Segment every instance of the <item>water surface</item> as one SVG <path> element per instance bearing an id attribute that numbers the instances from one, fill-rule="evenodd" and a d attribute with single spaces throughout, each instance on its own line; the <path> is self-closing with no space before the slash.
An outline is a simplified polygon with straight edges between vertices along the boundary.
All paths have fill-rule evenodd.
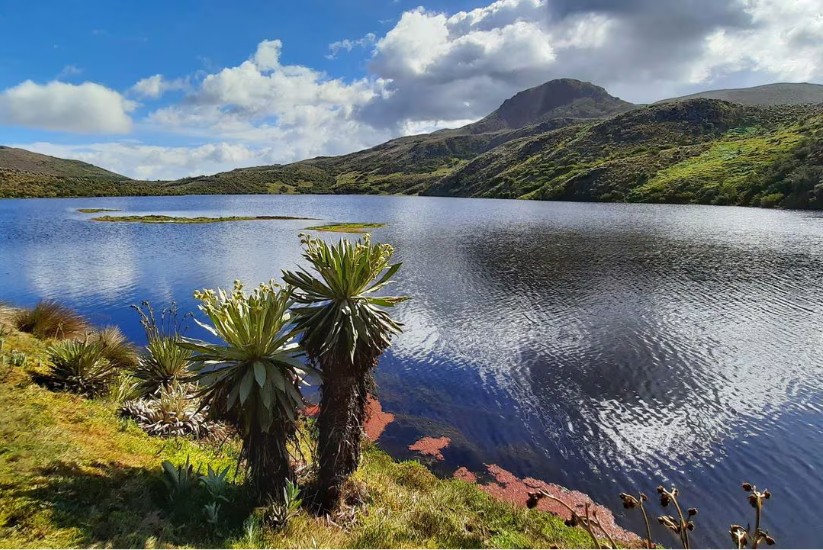
<path id="1" fill-rule="evenodd" d="M 480 472 L 484 463 L 496 463 L 520 476 L 532 476 L 583 491 L 614 509 L 621 524 L 639 530 L 635 517 L 623 514 L 616 494 L 625 490 L 653 492 L 658 482 L 680 486 L 685 505 L 700 507 L 695 536 L 698 545 L 728 546 L 728 525 L 752 521 L 739 483 L 745 480 L 773 490 L 766 511 L 766 523 L 782 546 L 819 546 L 823 522 L 810 504 L 823 490 L 823 376 L 823 215 L 723 207 L 556 203 L 411 197 L 324 196 L 211 196 L 205 197 L 0 200 L 0 299 L 27 306 L 42 298 L 55 298 L 86 314 L 95 324 L 118 324 L 132 339 L 143 341 L 138 319 L 128 306 L 146 299 L 161 305 L 175 299 L 184 311 L 194 310 L 193 289 L 269 280 L 301 261 L 297 233 L 316 222 L 293 220 L 187 225 L 110 224 L 89 222 L 92 216 L 75 212 L 80 207 L 120 208 L 123 214 L 158 214 L 191 216 L 274 215 L 315 217 L 330 221 L 387 222 L 373 233 L 375 239 L 393 243 L 403 264 L 393 291 L 414 297 L 395 311 L 407 328 L 381 362 L 377 376 L 384 408 L 397 416 L 380 443 L 398 457 L 412 456 L 406 447 L 422 435 L 449 436 L 453 441 L 437 471 L 447 475 L 460 465 Z M 670 546 L 676 541 L 658 530 L 657 539 Z"/>

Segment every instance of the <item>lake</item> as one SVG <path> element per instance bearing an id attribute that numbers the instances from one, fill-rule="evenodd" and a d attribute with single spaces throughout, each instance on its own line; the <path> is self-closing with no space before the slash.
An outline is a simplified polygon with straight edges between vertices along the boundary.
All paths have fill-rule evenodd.
<path id="1" fill-rule="evenodd" d="M 753 512 L 738 484 L 746 480 L 773 491 L 763 519 L 781 546 L 820 546 L 822 522 L 814 504 L 823 487 L 823 214 L 723 207 L 564 203 L 410 197 L 342 196 L 198 196 L 186 197 L 0 200 L 0 300 L 26 306 L 50 297 L 80 311 L 97 324 L 117 324 L 134 341 L 144 341 L 138 318 L 128 305 L 147 300 L 160 307 L 175 299 L 184 311 L 195 310 L 194 289 L 230 286 L 236 278 L 253 286 L 301 263 L 298 233 L 313 222 L 294 220 L 181 225 L 95 223 L 77 207 L 118 208 L 125 214 L 159 214 L 192 216 L 279 215 L 312 217 L 330 221 L 384 222 L 388 225 L 373 232 L 375 240 L 393 243 L 403 264 L 392 292 L 413 296 L 394 311 L 407 328 L 382 359 L 377 373 L 380 401 L 395 416 L 380 444 L 399 458 L 415 457 L 406 447 L 425 434 L 453 439 L 436 471 L 447 476 L 459 466 L 482 472 L 485 463 L 580 490 L 613 509 L 621 524 L 640 531 L 636 516 L 621 509 L 618 492 L 644 490 L 652 497 L 658 483 L 680 487 L 684 506 L 698 506 L 696 545 L 729 546 L 728 524 L 752 522 Z M 676 540 L 658 529 L 656 539 L 669 546 Z M 655 501 L 648 506 L 655 517 L 662 511 Z"/>

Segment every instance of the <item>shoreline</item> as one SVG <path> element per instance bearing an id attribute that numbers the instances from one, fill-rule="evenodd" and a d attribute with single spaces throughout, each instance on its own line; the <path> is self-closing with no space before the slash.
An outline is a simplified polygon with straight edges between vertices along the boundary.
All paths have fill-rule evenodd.
<path id="1" fill-rule="evenodd" d="M 190 194 L 94 195 L 48 196 L 0 196 L 0 201 L 7 200 L 52 200 L 107 199 L 206 197 L 287 197 L 310 196 L 341 197 L 374 197 L 446 199 L 462 199 L 492 201 L 508 201 L 573 204 L 616 205 L 644 205 L 692 207 L 736 208 L 751 210 L 796 212 L 823 212 L 821 209 L 809 208 L 787 208 L 778 206 L 770 207 L 747 205 L 700 203 L 670 202 L 605 201 L 587 200 L 563 200 L 510 197 L 471 197 L 451 195 L 431 195 L 395 193 L 221 193 L 194 193 Z"/>
<path id="2" fill-rule="evenodd" d="M 642 538 L 637 534 L 618 525 L 614 514 L 610 508 L 594 501 L 588 494 L 531 477 L 520 478 L 496 464 L 484 464 L 487 472 L 472 472 L 462 465 L 453 472 L 451 477 L 473 484 L 497 500 L 509 503 L 526 509 L 530 491 L 543 490 L 560 499 L 573 509 L 582 509 L 588 502 L 603 526 L 614 539 L 631 546 L 642 542 Z M 385 411 L 377 398 L 370 395 L 367 404 L 367 418 L 365 428 L 365 435 L 371 442 L 379 447 L 378 440 L 395 418 L 394 414 Z M 451 440 L 447 437 L 424 436 L 409 444 L 408 448 L 422 456 L 432 457 L 436 460 L 443 460 L 442 450 L 449 447 Z M 570 518 L 568 510 L 561 505 L 548 499 L 540 499 L 536 508 L 566 520 Z M 319 412 L 319 405 L 311 404 L 304 408 L 305 416 L 316 416 Z"/>

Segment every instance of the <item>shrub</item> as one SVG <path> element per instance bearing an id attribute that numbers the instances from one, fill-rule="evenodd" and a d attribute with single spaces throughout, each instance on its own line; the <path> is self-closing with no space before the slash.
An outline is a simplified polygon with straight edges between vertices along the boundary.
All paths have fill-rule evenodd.
<path id="1" fill-rule="evenodd" d="M 29 333 L 40 339 L 56 338 L 61 339 L 73 339 L 83 337 L 92 330 L 84 318 L 67 308 L 53 301 L 42 301 L 33 308 L 21 310 L 16 315 L 14 321 L 18 330 Z"/>
<path id="2" fill-rule="evenodd" d="M 148 341 L 161 337 L 171 337 L 177 340 L 188 329 L 187 320 L 193 316 L 189 313 L 180 316 L 177 304 L 173 301 L 170 306 L 162 310 L 158 318 L 151 303 L 147 301 L 143 301 L 140 305 L 132 305 L 131 308 L 135 310 L 139 316 Z"/>
<path id="3" fill-rule="evenodd" d="M 193 497 L 199 482 L 199 478 L 187 456 L 185 464 L 176 466 L 168 460 L 162 462 L 163 478 L 163 483 L 165 487 L 167 500 L 172 506 L 177 507 Z"/>
<path id="4" fill-rule="evenodd" d="M 10 335 L 11 329 L 5 325 L 0 322 L 0 353 L 2 353 L 4 349 L 5 345 L 6 338 Z"/>
<path id="5" fill-rule="evenodd" d="M 138 362 L 138 355 L 135 346 L 127 340 L 118 327 L 107 327 L 90 335 L 89 340 L 97 342 L 101 345 L 104 357 L 109 360 L 112 366 L 119 369 L 130 369 L 135 367 Z"/>
<path id="6" fill-rule="evenodd" d="M 287 480 L 294 479 L 293 454 L 297 440 L 297 419 L 304 402 L 299 387 L 307 370 L 299 359 L 300 349 L 293 341 L 289 310 L 292 304 L 291 291 L 273 283 L 261 284 L 249 294 L 245 294 L 242 283 L 236 282 L 231 292 L 220 289 L 199 291 L 194 296 L 201 301 L 200 308 L 213 325 L 200 324 L 225 343 L 217 344 L 187 340 L 180 345 L 195 352 L 193 360 L 202 398 L 215 414 L 231 423 L 238 431 L 242 439 L 242 456 L 245 460 L 252 487 L 258 500 L 278 500 Z"/>
<path id="7" fill-rule="evenodd" d="M 187 375 L 191 360 L 192 352 L 179 346 L 177 338 L 170 336 L 155 336 L 150 338 L 145 352 L 140 358 L 137 366 L 134 371 L 134 375 L 139 381 L 139 391 L 142 396 L 156 395 L 164 388 L 170 387 L 177 381 L 181 380 Z"/>
<path id="8" fill-rule="evenodd" d="M 140 398 L 139 387 L 139 381 L 129 372 L 120 372 L 115 378 L 110 385 L 109 397 L 112 402 L 122 404 Z"/>
<path id="9" fill-rule="evenodd" d="M 227 478 L 230 468 L 228 465 L 222 470 L 214 470 L 211 465 L 207 465 L 207 473 L 200 476 L 200 482 L 206 489 L 213 501 L 218 501 L 229 502 L 228 496 L 229 484 Z"/>
<path id="10" fill-rule="evenodd" d="M 204 437 L 215 431 L 220 425 L 207 419 L 207 409 L 201 406 L 191 393 L 192 387 L 177 382 L 161 389 L 158 396 L 154 398 L 142 398 L 124 403 L 120 410 L 121 415 L 135 420 L 142 429 L 151 435 L 166 437 L 187 436 Z"/>
<path id="11" fill-rule="evenodd" d="M 297 514 L 303 501 L 300 497 L 300 490 L 298 486 L 290 480 L 286 480 L 283 495 L 282 501 L 273 501 L 263 509 L 263 523 L 274 529 L 283 529 L 287 524 L 291 518 Z"/>
<path id="12" fill-rule="evenodd" d="M 79 341 L 73 340 L 66 340 L 51 346 L 49 350 L 52 366 L 50 373 L 45 380 L 49 386 L 57 389 L 69 391 L 92 397 L 104 394 L 117 374 L 117 369 L 105 356 L 105 351 L 100 341 L 88 340 Z"/>
<path id="13" fill-rule="evenodd" d="M 760 198 L 760 206 L 764 208 L 772 208 L 778 205 L 784 199 L 784 195 L 781 193 L 773 193 L 764 196 Z"/>

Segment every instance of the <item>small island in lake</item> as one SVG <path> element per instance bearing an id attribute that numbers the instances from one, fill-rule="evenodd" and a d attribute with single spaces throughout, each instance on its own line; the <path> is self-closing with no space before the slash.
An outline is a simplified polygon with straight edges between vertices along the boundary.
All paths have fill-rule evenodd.
<path id="1" fill-rule="evenodd" d="M 76 212 L 87 214 L 99 213 L 104 212 L 116 212 L 120 211 L 119 209 L 101 208 L 78 208 Z"/>
<path id="2" fill-rule="evenodd" d="M 380 228 L 386 225 L 383 223 L 334 223 L 309 227 L 307 229 L 308 230 L 329 232 L 350 233 L 365 233 L 370 229 Z"/>
<path id="3" fill-rule="evenodd" d="M 287 216 L 238 216 L 216 217 L 187 217 L 160 215 L 109 216 L 109 215 L 92 218 L 92 221 L 103 222 L 121 222 L 142 223 L 165 224 L 199 224 L 242 221 L 261 221 L 284 220 L 314 220 L 314 218 Z"/>

